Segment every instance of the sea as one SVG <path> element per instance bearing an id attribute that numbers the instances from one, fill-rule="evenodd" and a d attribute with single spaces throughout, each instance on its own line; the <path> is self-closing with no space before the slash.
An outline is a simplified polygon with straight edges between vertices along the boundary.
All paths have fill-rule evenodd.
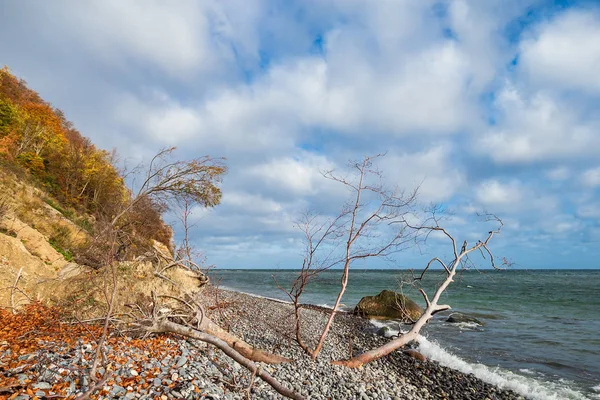
<path id="1" fill-rule="evenodd" d="M 600 399 L 600 270 L 466 270 L 458 274 L 441 299 L 440 304 L 449 304 L 453 309 L 449 312 L 439 313 L 422 331 L 419 349 L 424 355 L 444 365 L 476 376 L 499 387 L 513 390 L 531 399 Z M 288 296 L 276 286 L 288 287 L 299 271 L 284 269 L 252 270 L 212 269 L 211 282 L 220 287 L 263 297 L 289 301 Z M 363 296 L 375 295 L 384 289 L 397 290 L 424 306 L 424 301 L 416 288 L 406 282 L 411 280 L 411 272 L 404 270 L 355 270 L 351 270 L 347 291 L 342 300 L 344 310 L 352 310 Z M 322 273 L 308 285 L 301 302 L 329 307 L 333 305 L 340 286 L 341 271 L 331 270 Z M 444 278 L 443 271 L 429 271 L 421 286 L 433 297 L 433 291 Z M 452 311 L 463 313 L 476 318 L 482 324 L 472 323 L 453 324 L 446 321 Z M 375 330 L 385 324 L 395 331 L 406 331 L 411 328 L 395 321 L 381 322 L 371 321 Z"/>

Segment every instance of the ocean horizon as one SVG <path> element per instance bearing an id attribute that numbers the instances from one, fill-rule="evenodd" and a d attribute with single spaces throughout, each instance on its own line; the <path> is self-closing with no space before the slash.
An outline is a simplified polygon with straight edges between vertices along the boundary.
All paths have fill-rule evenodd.
<path id="1" fill-rule="evenodd" d="M 475 375 L 486 381 L 534 399 L 600 399 L 600 317 L 600 300 L 596 297 L 600 276 L 600 269 L 511 269 L 504 270 L 470 270 L 460 272 L 440 300 L 452 306 L 452 311 L 438 314 L 422 331 L 420 352 L 444 365 Z M 222 288 L 285 301 L 290 299 L 276 286 L 273 275 L 284 288 L 298 273 L 299 269 L 272 269 L 212 269 L 210 273 L 213 284 Z M 415 288 L 402 283 L 410 269 L 355 269 L 350 272 L 348 289 L 342 300 L 344 310 L 352 310 L 363 296 L 374 295 L 385 289 L 401 291 L 423 306 L 422 298 Z M 328 307 L 334 303 L 342 270 L 330 270 L 323 273 L 308 286 L 302 302 Z M 453 324 L 445 321 L 451 312 L 460 312 L 477 318 L 482 324 Z M 436 269 L 427 274 L 422 286 L 430 293 L 443 278 L 443 270 Z M 394 331 L 409 330 L 408 326 L 394 321 L 380 322 L 372 321 L 374 330 L 385 325 Z"/>

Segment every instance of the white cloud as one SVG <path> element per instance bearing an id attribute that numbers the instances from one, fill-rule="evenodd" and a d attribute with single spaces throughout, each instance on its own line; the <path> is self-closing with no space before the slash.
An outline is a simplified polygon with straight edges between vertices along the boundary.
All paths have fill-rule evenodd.
<path id="1" fill-rule="evenodd" d="M 577 209 L 577 214 L 578 216 L 583 218 L 600 219 L 600 208 L 597 203 L 591 203 L 587 204 L 584 204 L 580 205 Z"/>
<path id="2" fill-rule="evenodd" d="M 515 181 L 507 183 L 502 183 L 496 180 L 486 180 L 479 185 L 475 190 L 476 199 L 485 206 L 513 206 L 518 207 L 520 203 L 524 200 L 524 196 L 522 186 L 519 182 Z"/>
<path id="3" fill-rule="evenodd" d="M 230 206 L 231 208 L 236 210 L 236 212 L 240 212 L 256 214 L 271 214 L 283 212 L 283 205 L 271 199 L 259 195 L 233 191 L 228 191 L 223 194 L 222 205 Z"/>
<path id="4" fill-rule="evenodd" d="M 574 216 L 569 214 L 557 214 L 555 215 L 547 216 L 540 221 L 540 226 L 543 231 L 556 237 L 564 237 L 570 234 L 582 231 L 583 225 L 581 221 Z"/>
<path id="5" fill-rule="evenodd" d="M 596 168 L 589 169 L 583 172 L 583 173 L 580 179 L 581 179 L 582 184 L 586 186 L 591 188 L 595 187 L 600 186 L 600 167 L 596 167 Z"/>
<path id="6" fill-rule="evenodd" d="M 579 90 L 586 92 L 600 92 L 600 39 L 600 16 L 595 12 L 588 10 L 572 10 L 557 14 L 556 18 L 537 27 L 532 34 L 521 42 L 520 49 L 520 63 L 532 81 L 541 84 Z"/>
<path id="7" fill-rule="evenodd" d="M 247 175 L 255 179 L 263 181 L 264 184 L 276 187 L 278 191 L 284 192 L 291 196 L 310 196 L 319 193 L 324 194 L 331 191 L 337 185 L 332 185 L 323 177 L 321 172 L 327 171 L 334 168 L 334 164 L 325 157 L 307 153 L 305 153 L 300 156 L 292 157 L 285 157 L 274 159 L 268 162 L 254 166 L 247 171 Z"/>
<path id="8" fill-rule="evenodd" d="M 556 181 L 563 181 L 569 179 L 572 175 L 572 174 L 571 170 L 567 167 L 563 166 L 560 166 L 546 171 L 546 177 L 551 180 Z"/>
<path id="9" fill-rule="evenodd" d="M 211 2 L 201 3 L 185 0 L 172 4 L 154 0 L 121 2 L 117 0 L 103 0 L 85 4 L 65 2 L 63 7 L 56 7 L 56 13 L 64 13 L 64 19 L 69 22 L 62 28 L 70 31 L 93 56 L 103 60 L 110 65 L 120 68 L 127 68 L 132 59 L 156 66 L 169 74 L 174 78 L 178 78 L 202 71 L 214 71 L 224 60 L 233 58 L 227 43 L 213 33 L 212 26 L 218 24 L 219 13 L 211 10 L 216 6 Z"/>
<path id="10" fill-rule="evenodd" d="M 397 185 L 401 189 L 409 192 L 419 186 L 418 196 L 419 200 L 425 203 L 432 202 L 436 203 L 450 199 L 457 193 L 464 189 L 466 178 L 458 165 L 453 162 L 451 146 L 437 145 L 423 151 L 412 153 L 389 152 L 382 160 L 381 167 L 385 174 L 386 180 L 390 185 Z"/>
<path id="11" fill-rule="evenodd" d="M 577 109 L 566 101 L 562 101 L 548 93 L 538 92 L 530 96 L 508 82 L 497 96 L 495 104 L 500 114 L 496 125 L 492 126 L 487 133 L 477 138 L 474 145 L 475 150 L 486 154 L 498 163 L 529 163 L 547 160 L 577 158 L 584 156 L 596 155 L 600 153 L 600 137 L 597 133 L 600 126 L 597 121 L 591 121 L 586 119 L 582 110 Z"/>
<path id="12" fill-rule="evenodd" d="M 202 133 L 202 122 L 194 109 L 183 105 L 163 94 L 156 92 L 146 98 L 146 103 L 129 94 L 122 95 L 120 101 L 114 105 L 114 116 L 120 123 L 143 133 L 143 135 L 157 143 L 164 143 L 168 145 L 175 145 Z"/>

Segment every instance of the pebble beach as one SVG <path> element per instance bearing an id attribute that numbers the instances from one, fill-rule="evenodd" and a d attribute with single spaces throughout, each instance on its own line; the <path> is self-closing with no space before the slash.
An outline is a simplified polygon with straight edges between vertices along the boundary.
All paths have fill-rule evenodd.
<path id="1" fill-rule="evenodd" d="M 386 339 L 375 334 L 373 327 L 368 321 L 350 314 L 339 313 L 322 352 L 316 361 L 312 361 L 293 341 L 293 308 L 290 304 L 231 291 L 209 288 L 203 294 L 203 301 L 213 320 L 254 346 L 294 360 L 290 363 L 261 366 L 283 384 L 310 399 L 524 399 L 516 393 L 490 385 L 475 377 L 441 366 L 433 361 L 416 359 L 400 350 L 358 369 L 350 369 L 329 364 L 331 360 L 344 359 L 384 343 Z M 265 383 L 212 346 L 173 335 L 162 335 L 150 338 L 131 338 L 114 334 L 106 344 L 107 363 L 98 371 L 103 377 L 108 372 L 108 378 L 91 397 L 97 399 L 246 399 L 276 399 L 283 398 Z M 45 321 L 42 314 L 34 330 L 26 326 L 23 333 L 17 327 L 27 323 L 5 312 L 0 317 L 4 320 L 0 332 L 0 399 L 73 398 L 88 390 L 91 385 L 87 376 L 93 357 L 94 338 L 98 336 L 98 328 L 69 324 L 57 332 L 55 317 Z M 327 318 L 327 309 L 311 306 L 302 309 L 302 335 L 310 345 L 317 337 Z"/>

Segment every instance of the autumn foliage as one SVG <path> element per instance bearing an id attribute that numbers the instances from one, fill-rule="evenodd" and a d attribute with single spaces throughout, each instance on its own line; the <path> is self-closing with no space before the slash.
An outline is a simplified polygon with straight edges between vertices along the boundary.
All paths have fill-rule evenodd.
<path id="1" fill-rule="evenodd" d="M 132 208 L 134 194 L 128 189 L 121 174 L 114 165 L 115 155 L 93 145 L 89 139 L 83 136 L 65 116 L 63 112 L 42 99 L 36 92 L 28 88 L 25 81 L 14 76 L 5 66 L 0 72 L 0 169 L 7 168 L 23 172 L 36 184 L 47 191 L 65 209 L 72 209 L 78 214 L 88 216 L 87 221 L 93 221 L 88 227 L 91 233 L 101 221 L 112 220 L 126 209 L 128 215 L 120 219 L 118 228 L 124 233 L 130 246 L 128 256 L 133 257 L 150 244 L 152 239 L 171 247 L 172 232 L 169 226 L 164 223 L 161 216 L 165 209 L 165 203 L 155 196 L 137 200 Z M 173 189 L 185 192 L 186 188 L 177 187 Z M 210 190 L 216 186 L 207 185 Z M 216 203 L 220 197 L 219 191 Z"/>
<path id="2" fill-rule="evenodd" d="M 50 352 L 62 354 L 65 359 L 69 359 L 84 346 L 94 344 L 101 335 L 101 326 L 67 321 L 69 316 L 63 315 L 59 308 L 45 306 L 39 303 L 33 303 L 26 306 L 16 315 L 0 308 L 0 355 L 5 354 L 0 359 L 0 400 L 11 399 L 20 394 L 28 394 L 31 398 L 35 398 L 35 379 L 20 380 L 17 374 L 24 373 L 36 377 L 48 368 L 48 360 L 35 355 L 39 352 Z M 167 336 L 161 336 L 144 339 L 125 338 L 111 335 L 106 343 L 115 349 L 106 355 L 109 361 L 118 367 L 129 365 L 141 373 L 143 365 L 155 357 L 162 358 L 168 354 L 174 354 L 178 351 L 175 342 L 169 340 Z M 46 394 L 53 392 L 56 398 L 75 399 L 74 395 L 65 395 L 71 380 L 75 380 L 77 388 L 81 387 L 80 377 L 84 376 L 86 370 L 75 362 L 72 368 L 61 372 L 62 377 L 56 380 Z M 147 371 L 147 378 L 143 379 L 139 376 L 131 376 L 122 381 L 120 385 L 129 386 L 138 391 L 149 386 L 148 380 L 158 375 L 161 372 L 157 369 Z M 122 346 L 140 349 L 139 356 L 143 357 L 133 363 L 120 352 Z M 81 355 L 89 362 L 92 356 L 91 351 Z M 115 383 L 108 380 L 107 386 Z M 101 390 L 100 395 L 107 394 Z"/>

